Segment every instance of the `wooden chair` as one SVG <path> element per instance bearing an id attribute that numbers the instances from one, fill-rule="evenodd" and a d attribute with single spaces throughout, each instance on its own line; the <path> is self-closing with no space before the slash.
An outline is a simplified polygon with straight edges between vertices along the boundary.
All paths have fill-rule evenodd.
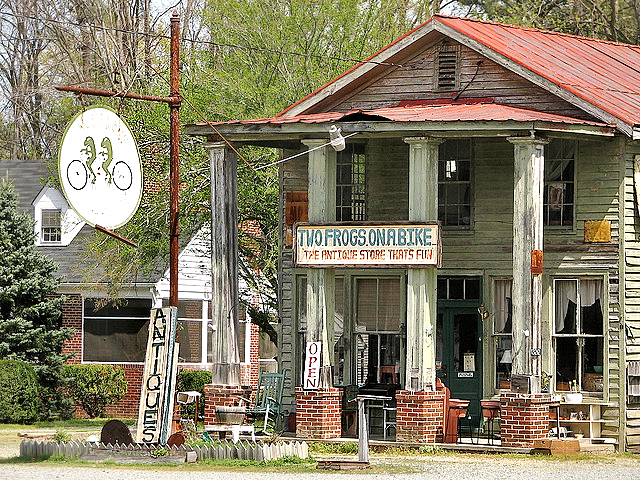
<path id="1" fill-rule="evenodd" d="M 271 426 L 275 431 L 279 431 L 283 392 L 285 379 L 287 370 L 286 369 L 281 373 L 267 373 L 261 372 L 259 376 L 257 389 L 254 401 L 241 397 L 239 399 L 247 404 L 247 409 L 246 414 L 250 417 L 263 419 L 262 432 L 266 433 L 268 427 Z"/>

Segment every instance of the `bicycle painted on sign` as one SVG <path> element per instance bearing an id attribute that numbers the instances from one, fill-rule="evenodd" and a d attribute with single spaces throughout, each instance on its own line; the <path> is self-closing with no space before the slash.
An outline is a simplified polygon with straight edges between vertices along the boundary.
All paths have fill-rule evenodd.
<path id="1" fill-rule="evenodd" d="M 72 160 L 67 167 L 67 179 L 71 187 L 76 190 L 82 190 L 86 187 L 88 183 L 95 184 L 100 174 L 94 171 L 93 164 L 99 156 L 102 161 L 99 168 L 103 171 L 105 175 L 104 179 L 109 185 L 114 184 L 120 191 L 125 191 L 131 188 L 133 182 L 133 178 L 131 169 L 127 163 L 123 161 L 117 161 L 112 168 L 110 168 L 113 160 L 113 150 L 111 141 L 108 137 L 104 137 L 100 143 L 101 151 L 97 153 L 95 142 L 92 136 L 87 136 L 84 141 L 84 148 L 80 148 L 80 154 L 83 160 L 77 159 Z"/>

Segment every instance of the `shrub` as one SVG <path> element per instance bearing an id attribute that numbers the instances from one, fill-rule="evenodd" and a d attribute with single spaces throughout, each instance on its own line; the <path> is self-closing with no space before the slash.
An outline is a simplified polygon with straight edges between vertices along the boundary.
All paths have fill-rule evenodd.
<path id="1" fill-rule="evenodd" d="M 106 406 L 118 402 L 125 394 L 127 390 L 127 384 L 124 371 L 121 367 L 113 365 L 95 365 L 91 364 L 83 365 L 64 365 L 63 374 L 69 379 L 66 389 L 70 397 L 92 418 L 103 416 Z"/>
<path id="2" fill-rule="evenodd" d="M 212 375 L 210 371 L 187 370 L 183 370 L 178 373 L 177 387 L 177 391 L 197 391 L 201 393 L 199 408 L 199 417 L 204 417 L 204 385 L 212 383 Z M 187 406 L 186 413 L 183 406 L 182 413 L 183 417 L 193 418 L 195 411 L 195 404 Z"/>
<path id="3" fill-rule="evenodd" d="M 0 360 L 0 404 L 0 422 L 5 423 L 30 423 L 36 420 L 38 412 L 39 400 L 38 382 L 34 368 L 30 364 L 16 360 Z"/>

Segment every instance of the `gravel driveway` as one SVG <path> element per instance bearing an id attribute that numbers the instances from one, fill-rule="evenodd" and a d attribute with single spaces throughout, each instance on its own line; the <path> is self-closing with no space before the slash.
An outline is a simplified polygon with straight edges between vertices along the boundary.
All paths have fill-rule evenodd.
<path id="1" fill-rule="evenodd" d="M 408 468 L 417 473 L 397 473 L 383 474 L 366 471 L 354 473 L 341 473 L 321 471 L 303 474 L 251 472 L 241 472 L 242 480 L 301 480 L 301 475 L 306 480 L 339 480 L 371 478 L 428 480 L 478 480 L 482 479 L 501 480 L 547 479 L 560 480 L 637 480 L 640 476 L 640 458 L 620 457 L 604 457 L 600 459 L 565 460 L 532 458 L 516 458 L 499 456 L 457 455 L 448 454 L 422 457 L 372 457 L 372 463 L 390 465 L 389 469 Z M 185 471 L 178 468 L 160 471 L 113 468 L 97 465 L 93 467 L 55 467 L 40 465 L 11 465 L 0 465 L 0 480 L 49 480 L 53 479 L 76 480 L 162 480 L 238 480 L 239 472 L 201 471 Z"/>

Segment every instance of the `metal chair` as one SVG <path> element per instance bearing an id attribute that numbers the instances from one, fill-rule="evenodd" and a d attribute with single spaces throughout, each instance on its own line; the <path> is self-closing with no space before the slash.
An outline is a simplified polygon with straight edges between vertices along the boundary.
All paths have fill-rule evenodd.
<path id="1" fill-rule="evenodd" d="M 487 442 L 491 441 L 492 446 L 495 436 L 494 427 L 495 420 L 498 420 L 500 417 L 500 402 L 497 400 L 481 400 L 482 420 L 483 426 L 487 426 Z M 478 441 L 479 439 L 479 433 L 480 429 L 478 429 Z"/>
<path id="2" fill-rule="evenodd" d="M 392 428 L 396 431 L 396 417 L 397 407 L 389 405 L 386 401 L 382 409 L 383 411 L 383 440 L 387 440 L 388 429 Z M 390 417 L 393 416 L 393 418 Z"/>

